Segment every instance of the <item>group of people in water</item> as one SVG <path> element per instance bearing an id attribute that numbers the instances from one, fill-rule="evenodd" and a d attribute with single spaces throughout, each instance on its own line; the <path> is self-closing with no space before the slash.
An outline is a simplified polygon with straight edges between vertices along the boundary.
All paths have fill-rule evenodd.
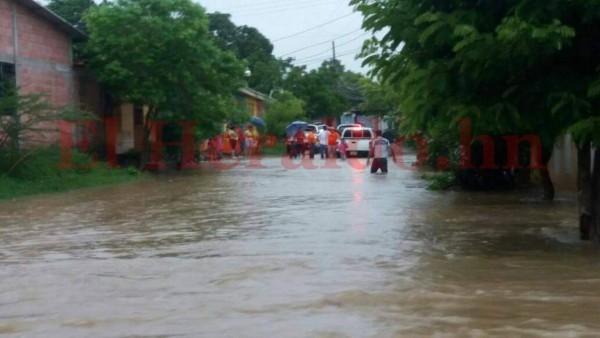
<path id="1" fill-rule="evenodd" d="M 245 130 L 240 126 L 228 125 L 224 132 L 207 141 L 206 152 L 208 160 L 213 161 L 222 159 L 225 146 L 229 144 L 229 153 L 231 157 L 248 157 L 254 154 L 258 151 L 260 137 L 259 133 L 253 125 L 248 125 Z"/>
<path id="2" fill-rule="evenodd" d="M 340 139 L 340 133 L 334 128 L 325 126 L 317 132 L 311 130 L 306 132 L 301 128 L 286 138 L 287 155 L 291 158 L 305 157 L 307 153 L 312 160 L 318 153 L 322 159 L 335 158 L 339 155 L 342 160 L 346 160 L 346 152 L 349 146 L 344 139 Z M 224 146 L 228 142 L 231 157 L 247 157 L 259 153 L 260 141 L 260 135 L 253 125 L 248 125 L 245 131 L 239 126 L 229 125 L 223 133 L 214 138 L 207 141 L 206 150 L 208 160 L 212 161 L 222 159 Z M 396 158 L 394 149 L 388 140 L 382 137 L 382 130 L 376 130 L 374 139 L 369 142 L 369 153 L 366 164 L 371 166 L 371 173 L 375 173 L 381 170 L 383 174 L 388 172 L 387 158 L 391 155 L 395 163 Z"/>
<path id="3" fill-rule="evenodd" d="M 345 160 L 348 146 L 345 140 L 337 141 L 340 139 L 340 135 L 337 130 L 326 126 L 318 131 L 318 133 L 312 130 L 306 132 L 302 129 L 298 129 L 295 134 L 291 135 L 286 138 L 286 144 L 287 154 L 290 158 L 305 157 L 307 153 L 312 160 L 316 154 L 320 154 L 321 159 L 332 157 L 336 157 L 336 154 L 339 153 L 342 160 Z"/>
<path id="4" fill-rule="evenodd" d="M 338 153 L 342 160 L 346 160 L 346 152 L 349 148 L 344 138 L 340 139 L 340 135 L 336 129 L 326 126 L 317 133 L 311 130 L 306 132 L 300 128 L 295 134 L 288 136 L 286 140 L 287 151 L 287 155 L 291 158 L 305 157 L 307 152 L 311 160 L 318 152 L 322 160 L 331 157 L 336 158 Z M 394 148 L 387 139 L 382 137 L 382 130 L 375 130 L 375 138 L 370 141 L 369 146 L 369 152 L 366 165 L 370 167 L 370 173 L 377 173 L 380 169 L 383 174 L 388 172 L 388 164 L 387 160 L 390 155 L 396 163 L 396 156 Z"/>

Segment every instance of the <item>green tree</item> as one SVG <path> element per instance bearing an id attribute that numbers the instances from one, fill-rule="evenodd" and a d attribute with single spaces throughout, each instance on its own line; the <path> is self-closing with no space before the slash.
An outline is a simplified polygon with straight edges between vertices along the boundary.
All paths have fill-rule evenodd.
<path id="1" fill-rule="evenodd" d="M 0 100 L 0 177 L 7 176 L 11 174 L 15 168 L 19 167 L 25 159 L 31 156 L 37 148 L 30 146 L 39 142 L 39 135 L 45 133 L 51 134 L 57 132 L 56 126 L 53 122 L 60 120 L 78 121 L 95 120 L 96 118 L 93 114 L 67 106 L 61 107 L 53 105 L 48 102 L 48 94 L 41 93 L 20 94 L 17 88 L 13 86 L 4 86 Z M 44 170 L 49 168 L 41 168 Z"/>
<path id="2" fill-rule="evenodd" d="M 255 28 L 244 25 L 240 26 L 236 26 L 230 19 L 230 14 L 216 12 L 208 14 L 210 24 L 209 28 L 216 43 L 221 49 L 231 51 L 236 55 L 238 59 L 243 60 L 251 73 L 248 79 L 248 85 L 252 88 L 265 93 L 269 93 L 272 90 L 280 87 L 281 83 L 284 61 L 279 60 L 273 56 L 273 46 L 269 39 L 262 34 Z"/>
<path id="3" fill-rule="evenodd" d="M 498 1 L 488 0 L 473 1 L 453 0 L 389 0 L 385 1 L 353 0 L 352 2 L 364 15 L 364 27 L 375 32 L 382 32 L 382 38 L 374 38 L 363 48 L 366 63 L 373 66 L 373 72 L 399 88 L 403 118 L 407 127 L 413 130 L 437 131 L 447 133 L 448 128 L 455 127 L 458 118 L 472 118 L 476 124 L 475 132 L 499 135 L 510 133 L 539 135 L 543 143 L 542 164 L 548 163 L 555 138 L 563 132 L 570 131 L 575 137 L 579 150 L 580 225 L 583 238 L 592 235 L 598 237 L 600 226 L 600 170 L 590 171 L 589 149 L 599 142 L 591 135 L 600 135 L 598 109 L 600 86 L 596 86 L 600 61 L 600 31 L 596 28 L 600 22 L 600 1 L 568 0 L 535 1 L 527 0 Z M 553 189 L 547 170 L 541 170 L 546 197 L 553 197 Z"/>
<path id="4" fill-rule="evenodd" d="M 86 12 L 91 8 L 97 6 L 93 0 L 50 0 L 46 7 L 53 12 L 60 16 L 66 21 L 81 31 L 87 34 L 88 30 L 83 18 Z M 75 60 L 86 59 L 83 51 L 85 47 L 85 41 L 74 42 L 73 49 L 73 55 Z"/>
<path id="5" fill-rule="evenodd" d="M 277 95 L 277 99 L 268 105 L 266 111 L 265 120 L 267 127 L 267 133 L 270 135 L 276 135 L 281 136 L 285 135 L 285 127 L 294 121 L 301 120 L 306 120 L 306 115 L 304 109 L 305 102 L 297 98 L 290 92 L 284 92 Z"/>
<path id="6" fill-rule="evenodd" d="M 323 117 L 338 117 L 344 112 L 352 108 L 353 104 L 358 104 L 362 99 L 357 83 L 360 76 L 346 71 L 339 61 L 335 60 L 324 61 L 319 68 L 307 72 L 304 67 L 297 67 L 289 69 L 284 81 L 284 88 L 294 93 L 294 95 L 306 102 L 306 111 L 309 118 L 313 119 Z"/>
<path id="7" fill-rule="evenodd" d="M 359 105 L 359 109 L 374 115 L 382 116 L 387 115 L 399 115 L 400 98 L 392 86 L 387 83 L 374 81 L 368 78 L 361 78 L 358 83 L 363 100 Z"/>
<path id="8" fill-rule="evenodd" d="M 220 50 L 214 43 L 208 31 L 208 19 L 203 8 L 189 0 L 121 0 L 92 8 L 84 17 L 90 33 L 90 38 L 86 46 L 89 57 L 88 67 L 110 91 L 122 100 L 148 106 L 147 121 L 194 121 L 204 125 L 212 125 L 216 122 L 225 120 L 226 113 L 235 107 L 233 93 L 242 84 L 243 66 L 232 53 Z"/>
<path id="9" fill-rule="evenodd" d="M 84 32 L 87 32 L 87 28 L 83 20 L 84 14 L 91 8 L 97 6 L 93 0 L 50 0 L 48 3 L 47 8 L 60 16 L 72 25 L 77 28 Z"/>

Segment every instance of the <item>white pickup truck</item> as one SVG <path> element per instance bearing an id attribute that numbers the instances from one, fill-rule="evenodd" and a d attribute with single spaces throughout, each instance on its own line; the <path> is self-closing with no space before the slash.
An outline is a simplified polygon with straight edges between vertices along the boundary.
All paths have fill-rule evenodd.
<path id="1" fill-rule="evenodd" d="M 346 157 L 368 157 L 369 151 L 369 146 L 374 137 L 373 133 L 371 128 L 355 127 L 344 129 L 342 134 L 340 140 L 345 140 L 348 146 L 346 153 Z"/>

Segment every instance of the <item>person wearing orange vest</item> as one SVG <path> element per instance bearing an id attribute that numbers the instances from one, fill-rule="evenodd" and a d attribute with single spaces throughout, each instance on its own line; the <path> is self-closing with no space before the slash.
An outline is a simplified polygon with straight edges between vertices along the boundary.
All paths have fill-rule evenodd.
<path id="1" fill-rule="evenodd" d="M 338 132 L 334 129 L 332 128 L 330 132 L 330 134 L 328 138 L 328 151 L 329 155 L 335 157 L 336 152 L 337 148 L 337 142 L 340 136 Z"/>
<path id="2" fill-rule="evenodd" d="M 309 155 L 310 159 L 313 159 L 314 158 L 315 150 L 318 141 L 317 136 L 314 132 L 315 131 L 310 131 L 307 136 L 307 145 L 309 149 Z"/>

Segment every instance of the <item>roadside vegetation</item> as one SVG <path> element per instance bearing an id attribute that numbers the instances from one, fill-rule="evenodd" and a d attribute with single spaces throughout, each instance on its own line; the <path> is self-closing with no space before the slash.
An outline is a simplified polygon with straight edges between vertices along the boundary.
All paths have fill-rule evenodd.
<path id="1" fill-rule="evenodd" d="M 276 136 L 278 138 L 283 138 L 285 135 L 285 129 L 288 124 L 294 121 L 306 121 L 307 117 L 304 109 L 306 103 L 302 100 L 297 98 L 292 94 L 288 92 L 277 94 L 276 100 L 268 105 L 265 120 L 267 126 L 266 131 L 268 135 Z"/>
<path id="2" fill-rule="evenodd" d="M 47 102 L 45 95 L 37 94 L 19 95 L 14 88 L 2 87 L 4 95 L 0 97 L 0 111 L 6 115 L 0 118 L 0 200 L 35 194 L 66 191 L 84 187 L 128 182 L 139 178 L 138 170 L 131 170 L 107 169 L 105 163 L 97 163 L 92 167 L 92 157 L 74 149 L 71 153 L 68 165 L 79 169 L 66 168 L 66 162 L 61 157 L 58 145 L 47 147 L 33 146 L 43 140 L 44 134 L 56 132 L 55 120 L 72 120 L 76 121 L 93 120 L 94 116 L 88 113 L 67 107 L 63 108 L 54 107 Z M 91 167 L 86 170 L 85 166 Z"/>
<path id="3" fill-rule="evenodd" d="M 556 140 L 566 132 L 572 135 L 578 151 L 579 220 L 582 239 L 600 239 L 600 52 L 596 41 L 600 41 L 600 2 L 584 0 L 564 1 L 477 1 L 467 2 L 460 0 L 436 1 L 408 0 L 351 0 L 364 17 L 364 27 L 374 33 L 387 32 L 382 38 L 373 37 L 365 45 L 362 55 L 373 69 L 373 73 L 399 93 L 405 131 L 415 133 L 422 132 L 429 140 L 442 140 L 441 147 L 449 154 L 459 150 L 462 155 L 472 154 L 473 163 L 468 156 L 460 156 L 456 165 L 461 168 L 457 176 L 464 185 L 485 188 L 509 183 L 504 178 L 532 162 L 528 147 L 521 147 L 511 155 L 507 155 L 510 135 L 533 135 L 539 140 L 540 168 L 533 168 L 540 176 L 546 200 L 554 198 L 554 187 L 547 168 Z M 449 129 L 465 131 L 464 139 L 444 143 Z M 496 144 L 486 162 L 484 142 Z M 496 161 L 485 170 L 477 169 L 490 160 Z M 487 135 L 475 141 L 472 135 Z M 473 122 L 467 128 L 466 120 Z"/>
<path id="4" fill-rule="evenodd" d="M 0 153 L 0 163 L 4 164 L 0 170 L 0 201 L 30 195 L 48 193 L 63 192 L 88 187 L 118 184 L 137 181 L 146 176 L 137 169 L 132 167 L 121 169 L 107 168 L 106 163 L 97 162 L 94 167 L 85 169 L 61 168 L 60 152 L 57 146 L 48 148 L 37 148 L 29 149 L 23 154 L 18 163 L 12 163 L 12 166 L 8 167 L 11 162 L 5 160 L 6 153 Z M 72 154 L 72 162 L 74 166 L 90 166 L 92 162 L 92 157 L 75 150 Z"/>
<path id="5" fill-rule="evenodd" d="M 448 190 L 453 187 L 457 186 L 457 180 L 456 175 L 452 172 L 440 172 L 422 176 L 428 182 L 427 189 L 430 190 L 439 191 Z"/>

